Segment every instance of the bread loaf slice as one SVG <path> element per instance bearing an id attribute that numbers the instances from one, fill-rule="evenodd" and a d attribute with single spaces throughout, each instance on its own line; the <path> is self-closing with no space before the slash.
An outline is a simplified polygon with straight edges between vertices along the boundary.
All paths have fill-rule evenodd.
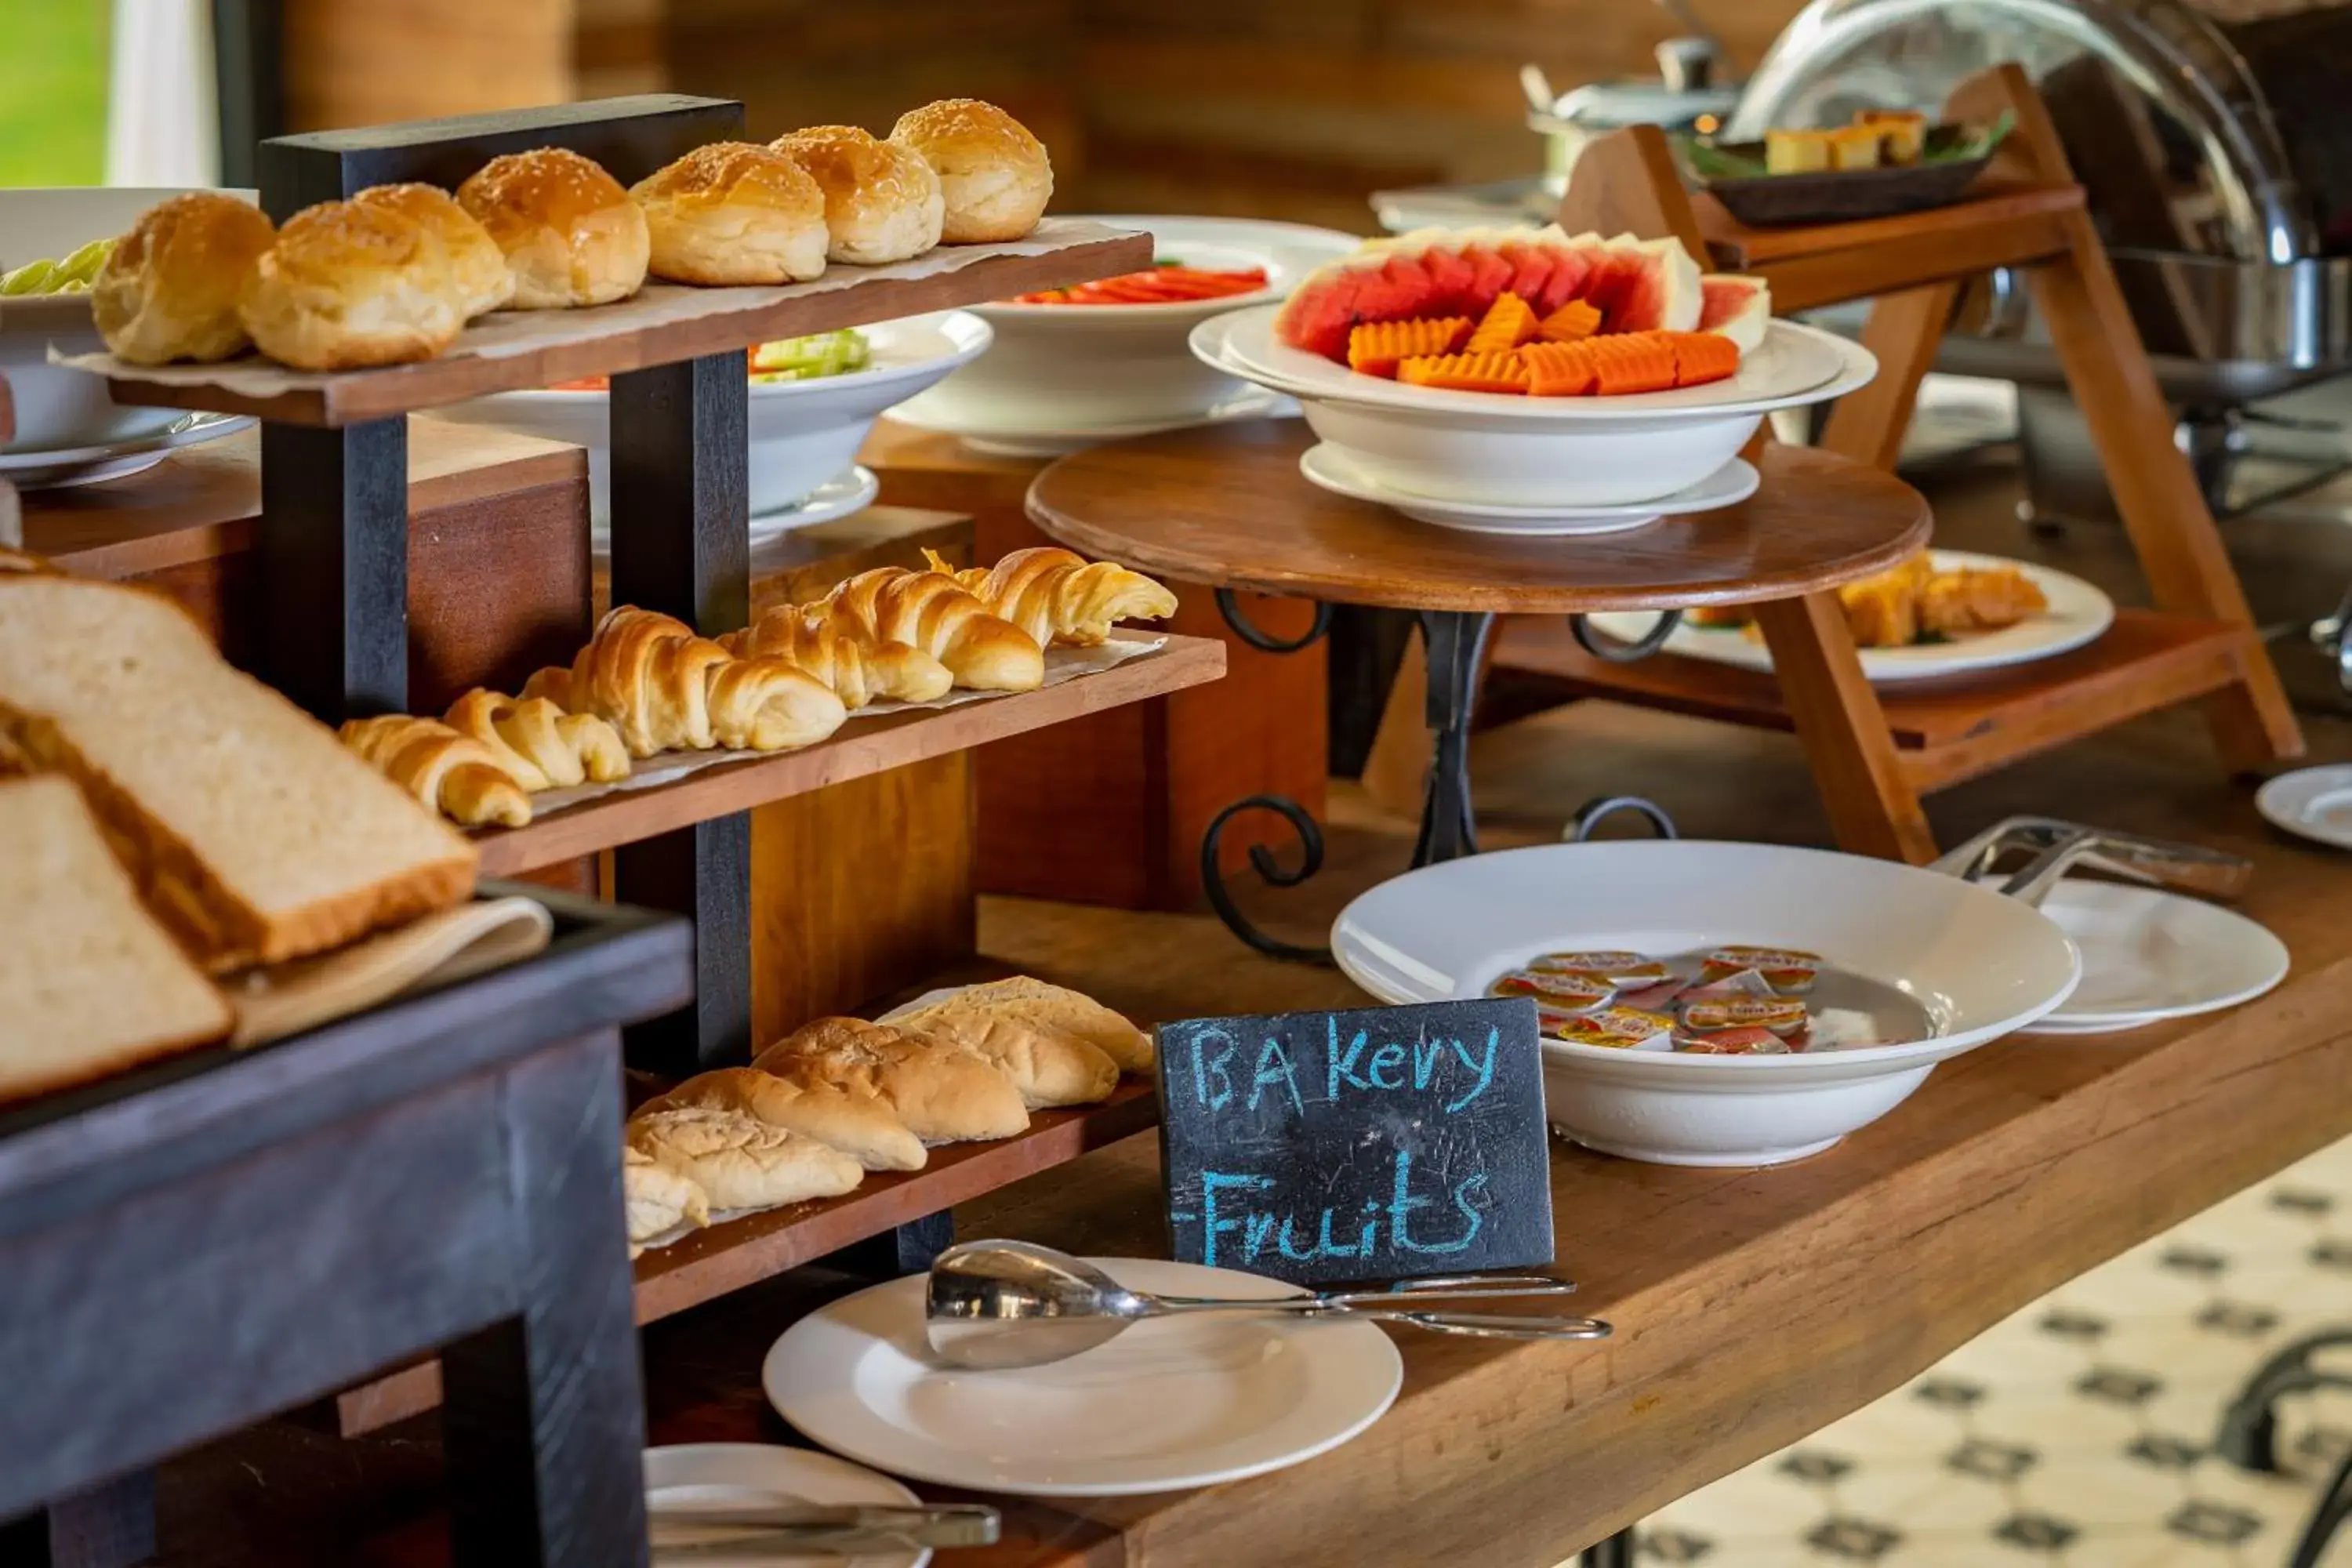
<path id="1" fill-rule="evenodd" d="M 190 617 L 163 595 L 133 587 L 60 575 L 0 572 L 0 733 L 38 770 L 62 772 L 78 784 L 150 906 L 202 966 L 214 973 L 310 954 L 464 898 L 474 883 L 473 847 L 274 690 L 227 666 Z"/>
<path id="2" fill-rule="evenodd" d="M 115 860 L 93 816 L 70 781 L 52 776 L 0 780 L 0 910 L 7 911 L 0 949 L 0 1100 L 21 1097 L 104 1076 L 148 1059 L 224 1038 L 234 1024 L 229 1006 L 142 905 L 132 881 Z"/>

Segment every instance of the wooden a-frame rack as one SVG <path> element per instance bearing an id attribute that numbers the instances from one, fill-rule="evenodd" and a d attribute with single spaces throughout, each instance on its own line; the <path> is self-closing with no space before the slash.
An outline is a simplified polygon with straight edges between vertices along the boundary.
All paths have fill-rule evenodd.
<path id="1" fill-rule="evenodd" d="M 2009 110 L 2017 124 L 1970 198 L 1952 206 L 1875 220 L 1763 230 L 1740 226 L 1712 198 L 1685 192 L 1664 134 L 1652 126 L 1612 132 L 1580 154 L 1560 216 L 1565 229 L 1677 238 L 1712 269 L 1762 276 L 1783 315 L 1867 298 L 1874 301 L 1863 339 L 1881 364 L 1876 381 L 1839 402 L 1821 444 L 1848 457 L 1891 468 L 1925 374 L 1967 280 L 1995 267 L 2022 272 L 2096 447 L 2157 608 L 2119 608 L 2114 626 L 2092 645 L 2043 662 L 1880 696 L 1867 682 L 1834 591 L 1757 607 L 1774 671 L 1752 672 L 1664 654 L 1622 664 L 1586 653 L 1559 619 L 1512 621 L 1496 640 L 1496 665 L 1562 679 L 1572 691 L 1796 732 L 1802 742 L 1841 847 L 1918 863 L 1937 853 L 1919 796 L 2152 710 L 2200 699 L 2222 763 L 2237 773 L 2300 754 L 2302 737 L 2203 497 L 2173 439 L 2174 423 L 2046 109 L 2021 69 L 2005 65 L 1969 79 L 1950 100 L 1947 118 L 1985 123 Z"/>

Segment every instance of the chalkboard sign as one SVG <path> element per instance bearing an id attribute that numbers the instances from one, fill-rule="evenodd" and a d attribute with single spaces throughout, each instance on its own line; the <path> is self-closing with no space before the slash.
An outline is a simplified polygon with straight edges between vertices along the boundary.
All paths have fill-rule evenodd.
<path id="1" fill-rule="evenodd" d="M 1498 998 L 1345 1012 L 1188 1020 L 1158 1027 L 1162 1149 L 1174 1258 L 1312 1284 L 1545 1265 L 1554 1257 L 1536 1010 L 1528 998 Z"/>

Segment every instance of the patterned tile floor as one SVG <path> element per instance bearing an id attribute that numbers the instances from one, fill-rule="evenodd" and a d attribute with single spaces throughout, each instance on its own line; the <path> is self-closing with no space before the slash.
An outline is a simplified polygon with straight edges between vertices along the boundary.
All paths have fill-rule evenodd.
<path id="1" fill-rule="evenodd" d="M 2310 1331 L 2352 1325 L 2352 1141 L 2345 1141 L 2092 1272 L 1989 1331 L 1906 1386 L 1796 1445 L 1679 1501 L 1648 1521 L 1638 1539 L 1638 1563 L 1748 1568 L 2284 1568 L 2322 1481 L 2352 1446 L 2352 1391 L 2293 1394 L 2279 1404 L 2284 1476 L 2249 1475 L 2211 1452 L 2221 1411 L 2265 1358 Z M 2352 1344 L 2319 1352 L 2315 1364 L 2352 1377 Z M 2346 1527 L 2322 1568 L 2352 1568 L 2352 1526 Z"/>

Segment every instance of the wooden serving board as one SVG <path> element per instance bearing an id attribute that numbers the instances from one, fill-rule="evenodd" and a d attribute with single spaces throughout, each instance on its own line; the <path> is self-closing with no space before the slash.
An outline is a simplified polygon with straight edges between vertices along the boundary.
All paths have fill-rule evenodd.
<path id="1" fill-rule="evenodd" d="M 1150 236 L 1076 220 L 1049 218 L 1026 240 L 1001 246 L 943 247 L 912 261 L 871 268 L 842 267 L 810 283 L 782 287 L 696 289 L 656 283 L 615 304 L 567 311 L 500 311 L 475 322 L 439 358 L 410 364 L 325 374 L 295 371 L 255 356 L 214 365 L 132 366 L 103 354 L 80 355 L 73 363 L 108 376 L 115 402 L 248 414 L 295 425 L 332 427 L 586 376 L 619 374 L 747 347 L 751 344 L 961 307 L 1148 268 L 1154 258 Z"/>

